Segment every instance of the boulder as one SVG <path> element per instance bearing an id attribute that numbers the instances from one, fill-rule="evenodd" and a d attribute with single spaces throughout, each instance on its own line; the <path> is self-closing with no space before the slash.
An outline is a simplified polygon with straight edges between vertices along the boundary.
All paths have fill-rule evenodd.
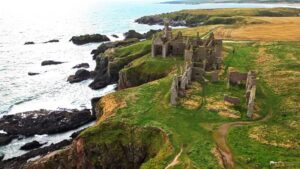
<path id="1" fill-rule="evenodd" d="M 2 135 L 1 133 L 0 138 L 0 146 L 6 145 L 10 143 L 14 138 L 13 136 L 7 135 Z"/>
<path id="2" fill-rule="evenodd" d="M 34 42 L 30 41 L 29 42 L 25 42 L 24 45 L 31 45 L 36 44 Z"/>
<path id="3" fill-rule="evenodd" d="M 113 33 L 112 37 L 117 38 L 119 38 L 119 36 L 118 36 L 114 34 Z"/>
<path id="4" fill-rule="evenodd" d="M 22 148 L 19 149 L 24 150 L 30 150 L 38 148 L 42 146 L 43 145 L 45 144 L 42 144 L 37 141 L 33 141 L 28 143 L 27 143 L 20 147 Z"/>
<path id="5" fill-rule="evenodd" d="M 0 152 L 0 161 L 2 161 L 4 159 L 5 155 L 4 153 Z"/>
<path id="6" fill-rule="evenodd" d="M 56 39 L 54 39 L 50 40 L 43 43 L 56 43 L 60 41 Z"/>
<path id="7" fill-rule="evenodd" d="M 45 60 L 47 61 L 44 61 L 40 64 L 43 66 L 51 65 L 55 65 L 64 63 L 64 62 L 49 60 Z"/>
<path id="8" fill-rule="evenodd" d="M 89 68 L 89 64 L 87 63 L 83 63 L 79 64 L 73 67 L 73 69 L 78 68 Z"/>
<path id="9" fill-rule="evenodd" d="M 91 77 L 90 72 L 84 69 L 80 69 L 76 71 L 75 75 L 70 75 L 67 80 L 68 82 L 72 83 L 76 83 L 89 79 Z"/>
<path id="10" fill-rule="evenodd" d="M 31 76 L 37 75 L 41 73 L 29 72 L 28 71 L 28 75 Z"/>
<path id="11" fill-rule="evenodd" d="M 144 39 L 144 36 L 143 35 L 139 33 L 134 30 L 129 30 L 128 32 L 124 33 L 125 39 L 125 40 L 133 38 L 142 39 Z"/>
<path id="12" fill-rule="evenodd" d="M 99 42 L 110 41 L 110 40 L 106 35 L 96 34 L 89 35 L 87 34 L 88 35 L 74 36 L 69 40 L 71 41 L 75 44 L 77 45 L 81 45 L 89 43 L 94 43 Z"/>

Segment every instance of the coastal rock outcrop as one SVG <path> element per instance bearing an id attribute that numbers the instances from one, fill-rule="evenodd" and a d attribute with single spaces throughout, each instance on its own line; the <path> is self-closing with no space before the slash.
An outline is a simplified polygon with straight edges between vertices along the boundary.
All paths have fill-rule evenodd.
<path id="1" fill-rule="evenodd" d="M 119 38 L 119 36 L 115 34 L 113 34 L 112 37 L 117 38 Z"/>
<path id="2" fill-rule="evenodd" d="M 139 42 L 139 39 L 135 38 L 131 38 L 133 39 L 129 39 L 120 41 L 110 42 L 104 43 L 97 47 L 97 49 L 92 50 L 91 54 L 93 54 L 93 59 L 95 60 L 97 55 L 101 54 L 99 53 L 104 53 L 107 49 L 112 48 L 120 47 L 121 46 L 125 46 L 135 43 Z"/>
<path id="3" fill-rule="evenodd" d="M 1 162 L 4 158 L 5 156 L 1 151 L 0 153 L 0 160 Z"/>
<path id="4" fill-rule="evenodd" d="M 67 80 L 68 82 L 72 83 L 76 83 L 89 79 L 91 77 L 91 73 L 88 71 L 84 69 L 80 69 L 76 71 L 75 75 L 70 75 Z"/>
<path id="5" fill-rule="evenodd" d="M 73 68 L 73 69 L 78 68 L 89 68 L 90 67 L 88 63 L 80 63 L 82 64 L 75 65 Z"/>
<path id="6" fill-rule="evenodd" d="M 72 141 L 70 140 L 63 140 L 61 142 L 44 147 L 35 149 L 23 155 L 2 161 L 0 159 L 0 168 L 7 169 L 21 169 L 26 168 L 26 165 L 27 161 L 33 158 L 45 155 L 49 153 L 65 147 L 71 144 Z"/>
<path id="7" fill-rule="evenodd" d="M 119 79 L 119 71 L 125 67 L 128 64 L 134 60 L 145 55 L 150 52 L 150 46 L 151 48 L 150 42 L 146 41 L 144 42 L 140 42 L 124 48 L 120 48 L 114 49 L 114 48 L 106 50 L 105 53 L 99 54 L 96 58 L 96 67 L 94 71 L 95 73 L 94 81 L 88 86 L 92 88 L 93 89 L 100 89 L 108 85 L 113 83 L 117 83 Z M 121 51 L 126 50 L 126 53 L 125 53 Z"/>
<path id="8" fill-rule="evenodd" d="M 55 65 L 64 63 L 64 62 L 49 60 L 45 60 L 47 61 L 44 61 L 40 64 L 43 66 L 51 65 Z"/>
<path id="9" fill-rule="evenodd" d="M 2 140 L 2 145 L 8 144 L 13 138 L 18 138 L 20 135 L 28 137 L 38 134 L 52 134 L 59 133 L 75 129 L 81 126 L 94 120 L 96 118 L 92 114 L 89 109 L 79 110 L 63 110 L 51 111 L 41 109 L 43 110 L 31 111 L 25 112 L 12 115 L 7 115 L 3 116 L 0 120 L 0 129 L 8 133 L 5 135 L 1 135 L 0 137 Z"/>
<path id="10" fill-rule="evenodd" d="M 144 36 L 143 35 L 139 33 L 134 30 L 129 30 L 128 32 L 124 33 L 125 39 L 125 40 L 133 38 L 140 39 L 144 39 Z"/>
<path id="11" fill-rule="evenodd" d="M 30 150 L 38 148 L 42 146 L 44 144 L 42 144 L 37 141 L 34 141 L 27 143 L 20 147 L 22 148 L 19 149 L 24 150 Z"/>
<path id="12" fill-rule="evenodd" d="M 152 39 L 153 35 L 157 33 L 163 31 L 160 29 L 156 30 L 150 29 L 149 31 L 143 34 L 144 38 L 147 39 Z"/>
<path id="13" fill-rule="evenodd" d="M 50 40 L 43 43 L 56 43 L 60 41 L 56 39 L 54 39 Z"/>
<path id="14" fill-rule="evenodd" d="M 26 42 L 25 41 L 24 45 L 31 45 L 36 44 L 34 42 L 30 41 Z"/>
<path id="15" fill-rule="evenodd" d="M 10 143 L 15 137 L 7 134 L 3 135 L 5 134 L 0 134 L 0 146 L 6 145 Z"/>
<path id="16" fill-rule="evenodd" d="M 29 77 L 30 76 L 34 76 L 39 74 L 41 73 L 32 72 L 28 72 Z"/>
<path id="17" fill-rule="evenodd" d="M 110 39 L 105 35 L 98 34 L 94 34 L 90 35 L 86 34 L 86 35 L 77 36 L 73 36 L 70 40 L 71 41 L 75 44 L 77 45 L 81 45 L 89 43 L 93 43 L 100 42 L 110 41 Z"/>
<path id="18" fill-rule="evenodd" d="M 95 90 L 98 89 L 100 89 L 106 86 L 111 83 L 111 81 L 108 70 L 108 57 L 106 57 L 103 53 L 102 55 L 97 57 L 96 60 L 96 65 L 95 70 L 96 74 L 94 79 L 92 83 L 88 86 L 91 88 Z"/>
<path id="19" fill-rule="evenodd" d="M 139 23 L 140 24 L 156 25 L 163 25 L 164 23 L 164 18 L 163 18 L 158 15 L 154 15 L 150 16 L 144 16 L 135 20 L 135 22 Z"/>

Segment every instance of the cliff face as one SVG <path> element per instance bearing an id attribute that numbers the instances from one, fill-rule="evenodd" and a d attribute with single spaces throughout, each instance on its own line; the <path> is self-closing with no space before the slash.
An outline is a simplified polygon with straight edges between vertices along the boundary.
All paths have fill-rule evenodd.
<path id="1" fill-rule="evenodd" d="M 143 163 L 156 156 L 160 150 L 160 149 L 165 143 L 162 131 L 156 128 L 148 127 L 138 127 L 118 122 L 106 122 L 87 130 L 77 139 L 73 143 L 70 147 L 50 154 L 37 161 L 28 164 L 25 168 L 28 169 L 55 169 L 59 168 L 64 169 L 95 169 L 100 168 L 123 169 L 129 169 L 127 168 L 135 169 L 140 168 Z"/>
<path id="2" fill-rule="evenodd" d="M 119 72 L 119 75 L 118 88 L 121 89 L 137 86 L 142 84 L 162 78 L 168 75 L 171 71 L 175 69 L 177 65 L 181 63 L 182 58 L 169 58 L 165 59 L 159 58 L 154 58 L 149 55 L 147 55 L 134 61 L 129 64 L 123 69 Z"/>
<path id="3" fill-rule="evenodd" d="M 96 115 L 98 119 L 96 125 L 87 129 L 78 136 L 69 147 L 52 153 L 36 161 L 28 163 L 24 168 L 27 169 L 55 169 L 59 168 L 64 169 L 96 169 L 100 168 L 103 169 L 107 168 L 114 169 L 136 169 L 141 167 L 141 165 L 154 158 L 168 147 L 170 142 L 166 134 L 161 129 L 153 127 L 142 127 L 137 125 L 133 125 L 119 120 L 115 115 L 118 109 L 123 108 L 127 106 L 125 101 L 120 100 L 111 94 L 101 98 L 95 107 Z"/>
<path id="4" fill-rule="evenodd" d="M 145 55 L 146 54 L 150 52 L 150 41 L 143 41 L 126 47 L 113 49 L 115 48 L 106 50 L 106 52 L 98 55 L 96 58 L 96 67 L 94 71 L 95 77 L 94 76 L 94 80 L 89 86 L 93 89 L 99 89 L 104 87 L 110 84 L 118 82 L 119 76 L 119 71 L 125 67 L 123 66 L 125 66 L 134 60 Z"/>

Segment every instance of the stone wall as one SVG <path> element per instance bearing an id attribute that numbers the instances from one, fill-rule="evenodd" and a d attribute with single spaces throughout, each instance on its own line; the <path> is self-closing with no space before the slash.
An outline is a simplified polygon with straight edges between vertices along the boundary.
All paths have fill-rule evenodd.
<path id="1" fill-rule="evenodd" d="M 233 71 L 230 67 L 228 75 L 228 82 L 229 86 L 233 84 L 233 85 L 238 84 L 242 84 L 240 83 L 245 82 L 246 84 L 246 93 L 245 93 L 247 108 L 247 117 L 252 118 L 253 116 L 254 109 L 255 103 L 256 85 L 256 74 L 254 71 L 250 71 L 247 73 L 241 73 L 237 71 Z M 224 97 L 224 100 L 229 102 L 232 100 L 228 98 L 230 97 Z"/>
<path id="2" fill-rule="evenodd" d="M 176 105 L 178 100 L 178 97 L 183 97 L 186 89 L 188 88 L 188 85 L 190 85 L 192 81 L 192 67 L 191 65 L 187 65 L 185 70 L 183 74 L 181 76 L 175 75 L 172 82 L 171 88 L 171 92 L 170 101 L 172 105 Z"/>
<path id="3" fill-rule="evenodd" d="M 250 118 L 252 118 L 254 109 L 254 103 L 256 91 L 256 73 L 252 71 L 249 71 L 248 73 L 246 85 L 246 95 L 247 111 L 247 116 Z"/>
<path id="4" fill-rule="evenodd" d="M 247 75 L 247 73 L 243 73 L 236 71 L 231 68 L 229 68 L 228 79 L 229 85 L 237 85 L 242 83 L 242 82 L 247 80 L 248 73 Z"/>

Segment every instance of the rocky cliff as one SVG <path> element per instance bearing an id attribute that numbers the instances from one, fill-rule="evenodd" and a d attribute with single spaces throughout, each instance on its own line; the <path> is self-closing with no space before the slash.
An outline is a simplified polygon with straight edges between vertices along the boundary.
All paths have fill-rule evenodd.
<path id="1" fill-rule="evenodd" d="M 99 54 L 96 58 L 96 67 L 94 71 L 95 75 L 94 81 L 89 85 L 92 89 L 99 89 L 105 87 L 106 85 L 118 82 L 119 76 L 119 71 L 125 66 L 134 60 L 145 55 L 150 52 L 150 41 L 144 41 L 126 47 L 120 48 L 112 48 L 107 50 L 103 53 Z"/>
<path id="2" fill-rule="evenodd" d="M 182 58 L 169 58 L 165 59 L 159 58 L 154 58 L 149 55 L 147 55 L 143 57 L 138 59 L 133 62 L 132 62 L 119 72 L 119 76 L 118 87 L 119 89 L 123 89 L 140 85 L 149 82 L 159 79 L 168 75 L 172 70 L 176 69 L 176 65 L 180 63 L 181 63 Z"/>
<path id="3" fill-rule="evenodd" d="M 122 122 L 111 120 L 107 120 L 87 130 L 78 137 L 72 144 L 72 145 L 62 150 L 51 153 L 44 157 L 36 161 L 28 163 L 24 168 L 27 169 L 55 169 L 59 168 L 64 169 L 96 169 L 100 168 L 121 169 L 135 169 L 140 168 L 143 164 L 156 158 L 156 157 L 168 143 L 168 141 L 164 132 L 157 128 L 149 127 L 141 127 L 127 124 Z"/>

